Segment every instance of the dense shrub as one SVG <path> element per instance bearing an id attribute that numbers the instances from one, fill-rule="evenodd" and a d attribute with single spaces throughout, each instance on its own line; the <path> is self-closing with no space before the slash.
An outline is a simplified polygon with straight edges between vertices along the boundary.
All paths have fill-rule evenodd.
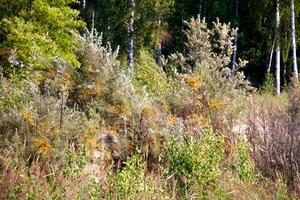
<path id="1" fill-rule="evenodd" d="M 191 198 L 194 194 L 198 199 L 221 198 L 227 197 L 225 187 L 223 187 L 224 182 L 223 178 L 233 181 L 243 180 L 252 184 L 256 182 L 256 178 L 254 166 L 249 153 L 249 148 L 244 141 L 240 141 L 235 145 L 228 143 L 229 141 L 224 140 L 224 136 L 213 133 L 211 128 L 205 127 L 200 137 L 191 137 L 187 136 L 186 140 L 183 141 L 173 140 L 168 147 L 168 151 L 167 158 L 170 163 L 170 168 L 168 168 L 168 174 L 174 176 L 179 190 L 185 198 Z"/>
<path id="2" fill-rule="evenodd" d="M 137 82 L 136 85 L 139 87 L 145 87 L 146 91 L 151 95 L 155 97 L 156 96 L 161 96 L 167 93 L 168 93 L 170 85 L 169 86 L 168 80 L 165 73 L 163 71 L 156 63 L 154 59 L 152 58 L 150 53 L 145 50 L 140 50 L 139 55 L 138 62 L 135 67 L 134 70 L 133 76 L 133 80 Z"/>
<path id="3" fill-rule="evenodd" d="M 214 128 L 229 126 L 232 122 L 241 112 L 242 107 L 239 103 L 240 99 L 244 97 L 247 93 L 253 89 L 243 74 L 239 69 L 245 66 L 247 62 L 243 60 L 239 60 L 238 64 L 232 70 L 230 67 L 231 56 L 234 48 L 233 41 L 236 30 L 229 27 L 231 25 L 223 24 L 218 21 L 212 24 L 212 28 L 209 27 L 205 20 L 197 19 L 192 19 L 186 23 L 188 27 L 186 34 L 188 40 L 187 45 L 187 54 L 178 53 L 172 54 L 169 58 L 170 62 L 178 68 L 185 81 L 192 91 L 192 95 L 188 99 L 193 99 L 194 105 L 197 104 L 201 105 L 200 108 L 204 109 L 206 114 L 211 121 Z"/>
<path id="4" fill-rule="evenodd" d="M 16 49 L 18 56 L 26 66 L 28 68 L 43 68 L 44 66 L 41 60 L 46 59 L 50 59 L 58 56 L 63 58 L 78 67 L 80 64 L 77 59 L 76 54 L 75 41 L 72 32 L 84 26 L 83 21 L 77 20 L 79 12 L 67 6 L 74 1 L 64 0 L 55 1 L 39 0 L 26 3 L 9 2 L 10 6 L 14 7 L 18 10 L 17 14 L 10 16 L 0 20 L 1 30 L 4 34 L 4 39 L 1 43 L 0 48 L 5 48 Z"/>

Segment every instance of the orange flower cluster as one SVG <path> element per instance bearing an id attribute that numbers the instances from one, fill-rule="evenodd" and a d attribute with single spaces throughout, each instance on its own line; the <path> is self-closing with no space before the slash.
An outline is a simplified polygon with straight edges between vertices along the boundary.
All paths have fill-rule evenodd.
<path id="1" fill-rule="evenodd" d="M 189 115 L 188 117 L 188 121 L 192 124 L 196 124 L 200 122 L 202 124 L 200 125 L 205 125 L 206 123 L 206 119 L 203 115 L 199 114 L 194 114 L 196 113 Z"/>
<path id="2" fill-rule="evenodd" d="M 47 138 L 43 137 L 41 137 L 39 138 L 34 140 L 33 143 L 34 149 L 35 147 L 38 151 L 39 152 L 44 155 L 48 155 L 52 153 L 53 152 L 53 148 L 49 142 Z"/>
<path id="3" fill-rule="evenodd" d="M 24 110 L 22 111 L 21 112 L 22 116 L 25 121 L 32 122 L 34 121 L 34 119 L 33 115 L 28 112 L 29 111 Z"/>
<path id="4" fill-rule="evenodd" d="M 177 120 L 176 116 L 172 115 L 168 118 L 168 123 L 171 125 L 175 125 L 177 121 Z"/>
<path id="5" fill-rule="evenodd" d="M 106 128 L 100 128 L 99 132 L 100 130 L 100 133 L 109 133 L 113 135 L 115 135 L 117 133 L 117 129 L 111 126 L 106 127 L 108 128 L 104 127 Z"/>
<path id="6" fill-rule="evenodd" d="M 225 104 L 222 102 L 208 102 L 208 108 L 213 109 L 215 109 L 224 108 Z"/>
<path id="7" fill-rule="evenodd" d="M 197 77 L 185 77 L 184 80 L 186 83 L 187 84 L 188 84 L 190 88 L 191 86 L 191 89 L 195 92 L 199 90 L 201 86 L 201 77 L 199 76 L 195 76 Z"/>
<path id="8" fill-rule="evenodd" d="M 84 133 L 83 138 L 84 145 L 85 143 L 89 149 L 93 149 L 94 148 L 96 144 L 95 141 L 97 141 L 93 138 L 95 138 L 96 131 L 96 127 L 92 126 L 93 127 L 89 127 Z"/>
<path id="9" fill-rule="evenodd" d="M 63 80 L 65 84 L 67 84 L 71 83 L 72 79 L 72 77 L 68 74 L 64 74 L 63 76 Z"/>
<path id="10" fill-rule="evenodd" d="M 92 97 L 99 96 L 97 97 L 101 97 L 104 95 L 99 91 L 97 91 L 93 89 L 92 89 L 85 88 L 81 90 L 78 96 L 80 100 L 86 100 Z"/>

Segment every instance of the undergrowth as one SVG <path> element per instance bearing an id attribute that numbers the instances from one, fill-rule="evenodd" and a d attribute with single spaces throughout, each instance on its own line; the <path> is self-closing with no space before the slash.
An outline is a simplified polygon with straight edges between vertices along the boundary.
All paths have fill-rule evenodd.
<path id="1" fill-rule="evenodd" d="M 40 59 L 44 66 L 41 70 L 31 70 L 24 79 L 17 74 L 8 77 L 2 74 L 0 78 L 0 199 L 292 199 L 298 185 L 296 176 L 298 171 L 297 143 L 295 139 L 298 125 L 298 95 L 295 90 L 291 90 L 288 113 L 290 117 L 281 118 L 282 114 L 264 112 L 271 129 L 259 135 L 256 118 L 251 117 L 257 112 L 248 112 L 250 123 L 247 129 L 249 133 L 234 132 L 232 128 L 235 121 L 245 114 L 246 105 L 242 104 L 254 90 L 241 72 L 232 70 L 228 67 L 233 49 L 232 43 L 236 31 L 228 25 L 215 22 L 210 29 L 206 22 L 199 19 L 192 19 L 188 24 L 188 54 L 175 53 L 170 58 L 163 60 L 163 69 L 156 65 L 151 53 L 142 49 L 134 70 L 126 70 L 118 58 L 118 50 L 113 50 L 109 44 L 103 44 L 101 36 L 96 30 L 86 31 L 83 35 L 73 34 L 78 46 L 77 55 L 82 67 L 76 68 L 62 58 Z M 264 143 L 264 136 L 270 132 L 271 143 Z M 288 148 L 288 144 L 292 144 L 290 157 L 286 157 Z M 247 62 L 240 60 L 238 66 L 243 67 Z M 270 170 L 273 166 L 277 166 L 276 171 Z"/>

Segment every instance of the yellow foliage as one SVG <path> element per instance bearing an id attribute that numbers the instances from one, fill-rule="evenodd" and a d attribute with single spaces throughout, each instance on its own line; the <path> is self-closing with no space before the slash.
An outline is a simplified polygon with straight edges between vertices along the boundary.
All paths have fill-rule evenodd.
<path id="1" fill-rule="evenodd" d="M 141 115 L 141 117 L 144 118 L 148 116 L 149 116 L 150 110 L 150 108 L 146 107 L 142 110 Z"/>
<path id="2" fill-rule="evenodd" d="M 170 107 L 165 99 L 164 101 L 163 99 L 162 104 L 162 108 L 164 112 L 168 112 L 170 109 Z"/>
<path id="3" fill-rule="evenodd" d="M 33 145 L 36 150 L 37 148 L 37 151 L 44 155 L 48 155 L 52 153 L 53 152 L 53 148 L 51 144 L 49 143 L 48 139 L 44 137 L 40 137 L 40 138 L 33 140 Z"/>
<path id="4" fill-rule="evenodd" d="M 213 109 L 224 108 L 225 104 L 222 102 L 208 102 L 208 108 Z"/>
<path id="5" fill-rule="evenodd" d="M 206 123 L 206 119 L 203 115 L 199 114 L 192 114 L 188 116 L 188 121 L 192 124 L 196 124 L 200 122 L 202 124 L 200 125 L 205 125 Z"/>
<path id="6" fill-rule="evenodd" d="M 84 132 L 83 139 L 84 144 L 86 144 L 89 149 L 93 149 L 96 145 L 96 140 L 95 138 L 97 127 L 93 126 L 91 126 Z"/>
<path id="7" fill-rule="evenodd" d="M 199 90 L 201 86 L 201 77 L 199 76 L 194 76 L 196 77 L 188 76 L 190 77 L 185 77 L 184 80 L 188 86 L 192 88 L 191 89 L 195 92 Z"/>
<path id="8" fill-rule="evenodd" d="M 86 144 L 89 149 L 93 149 L 95 146 L 95 141 L 93 136 L 89 135 L 86 133 L 85 135 L 84 133 L 83 140 L 84 144 Z"/>
<path id="9" fill-rule="evenodd" d="M 72 80 L 71 76 L 68 74 L 64 74 L 63 79 L 64 83 L 66 84 L 70 84 Z"/>
<path id="10" fill-rule="evenodd" d="M 97 90 L 97 91 L 94 89 L 85 88 L 83 89 L 79 92 L 78 96 L 80 100 L 84 100 L 88 99 L 92 97 L 103 97 L 103 93 L 101 91 Z"/>
<path id="11" fill-rule="evenodd" d="M 84 141 L 87 146 L 90 150 L 94 148 L 95 147 L 95 143 L 93 139 L 91 138 L 86 138 L 88 139 L 84 139 L 86 140 Z"/>
<path id="12" fill-rule="evenodd" d="M 109 126 L 107 129 L 109 133 L 113 134 L 113 135 L 117 133 L 117 129 L 113 127 Z"/>
<path id="13" fill-rule="evenodd" d="M 207 123 L 207 119 L 202 115 L 201 116 L 200 114 L 199 119 L 202 124 L 206 124 Z"/>
<path id="14" fill-rule="evenodd" d="M 22 117 L 24 120 L 32 123 L 34 120 L 34 116 L 31 114 L 26 110 L 23 110 L 21 111 Z"/>
<path id="15" fill-rule="evenodd" d="M 127 112 L 124 107 L 123 109 L 121 106 L 110 106 L 110 107 L 106 109 L 106 111 L 113 115 L 116 115 L 123 118 L 129 116 L 128 110 Z"/>
<path id="16" fill-rule="evenodd" d="M 177 120 L 176 116 L 172 115 L 168 118 L 168 123 L 171 125 L 175 125 L 177 121 Z"/>
<path id="17" fill-rule="evenodd" d="M 104 127 L 100 128 L 99 132 L 100 130 L 100 134 L 101 133 L 107 134 L 108 133 L 112 135 L 118 134 L 117 133 L 117 129 L 111 126 L 107 126 L 109 127 Z"/>

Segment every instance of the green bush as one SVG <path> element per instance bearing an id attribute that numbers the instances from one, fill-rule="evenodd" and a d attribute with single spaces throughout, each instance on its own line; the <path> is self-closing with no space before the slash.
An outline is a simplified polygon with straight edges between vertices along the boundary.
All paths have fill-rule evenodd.
<path id="1" fill-rule="evenodd" d="M 224 152 L 223 145 L 223 137 L 214 135 L 210 128 L 206 128 L 203 132 L 203 137 L 200 139 L 198 139 L 191 137 L 186 141 L 178 143 L 179 142 L 173 141 L 168 148 L 169 152 L 169 158 L 171 166 L 169 173 L 174 175 L 178 182 L 181 188 L 188 189 L 195 183 L 199 188 L 198 192 L 203 193 L 199 195 L 202 196 L 211 189 L 217 187 L 222 173 L 220 167 L 220 163 L 223 157 Z"/>
<path id="2" fill-rule="evenodd" d="M 142 49 L 139 53 L 139 57 L 137 61 L 136 65 L 134 69 L 134 73 L 133 80 L 135 87 L 140 88 L 146 87 L 145 88 L 145 89 L 150 95 L 155 96 L 160 96 L 167 93 L 169 89 L 168 80 L 166 75 L 162 69 L 156 63 L 154 59 L 151 55 L 147 50 Z"/>
<path id="3" fill-rule="evenodd" d="M 168 176 L 174 176 L 176 180 L 178 188 L 182 195 L 188 198 L 195 195 L 201 199 L 222 198 L 229 198 L 232 196 L 226 194 L 229 184 L 227 183 L 238 182 L 243 182 L 249 184 L 249 185 L 256 184 L 257 177 L 252 159 L 251 158 L 249 149 L 246 143 L 241 140 L 236 146 L 230 146 L 224 139 L 224 135 L 214 133 L 211 128 L 203 128 L 202 136 L 199 138 L 186 136 L 186 139 L 180 142 L 175 140 L 172 141 L 168 147 L 167 161 L 168 159 L 170 166 L 167 170 Z"/>
<path id="4" fill-rule="evenodd" d="M 261 93 L 264 94 L 274 94 L 275 90 L 275 81 L 274 76 L 270 73 L 269 72 L 266 76 L 265 82 L 264 83 L 261 89 Z"/>
<path id="5" fill-rule="evenodd" d="M 62 57 L 69 62 L 73 64 L 73 66 L 79 67 L 80 64 L 76 56 L 75 39 L 76 39 L 72 33 L 83 27 L 85 23 L 79 20 L 78 19 L 79 12 L 69 7 L 69 3 L 76 2 L 72 0 L 61 0 L 55 1 L 40 0 L 36 1 L 32 1 L 30 9 L 25 4 L 21 6 L 17 5 L 20 9 L 18 15 L 8 16 L 0 21 L 1 26 L 6 34 L 3 42 L 1 43 L 0 48 L 5 48 L 16 49 L 18 57 L 29 67 L 37 68 L 39 67 L 43 68 L 44 66 L 43 60 L 51 59 L 58 56 Z"/>
<path id="6" fill-rule="evenodd" d="M 144 160 L 143 162 L 142 156 L 141 156 L 137 154 L 131 157 L 124 163 L 125 165 L 126 166 L 115 175 L 117 177 L 113 180 L 114 182 L 113 186 L 114 185 L 119 198 L 129 199 L 133 199 L 143 191 L 145 190 L 145 183 L 144 185 L 145 174 L 146 170 Z"/>

